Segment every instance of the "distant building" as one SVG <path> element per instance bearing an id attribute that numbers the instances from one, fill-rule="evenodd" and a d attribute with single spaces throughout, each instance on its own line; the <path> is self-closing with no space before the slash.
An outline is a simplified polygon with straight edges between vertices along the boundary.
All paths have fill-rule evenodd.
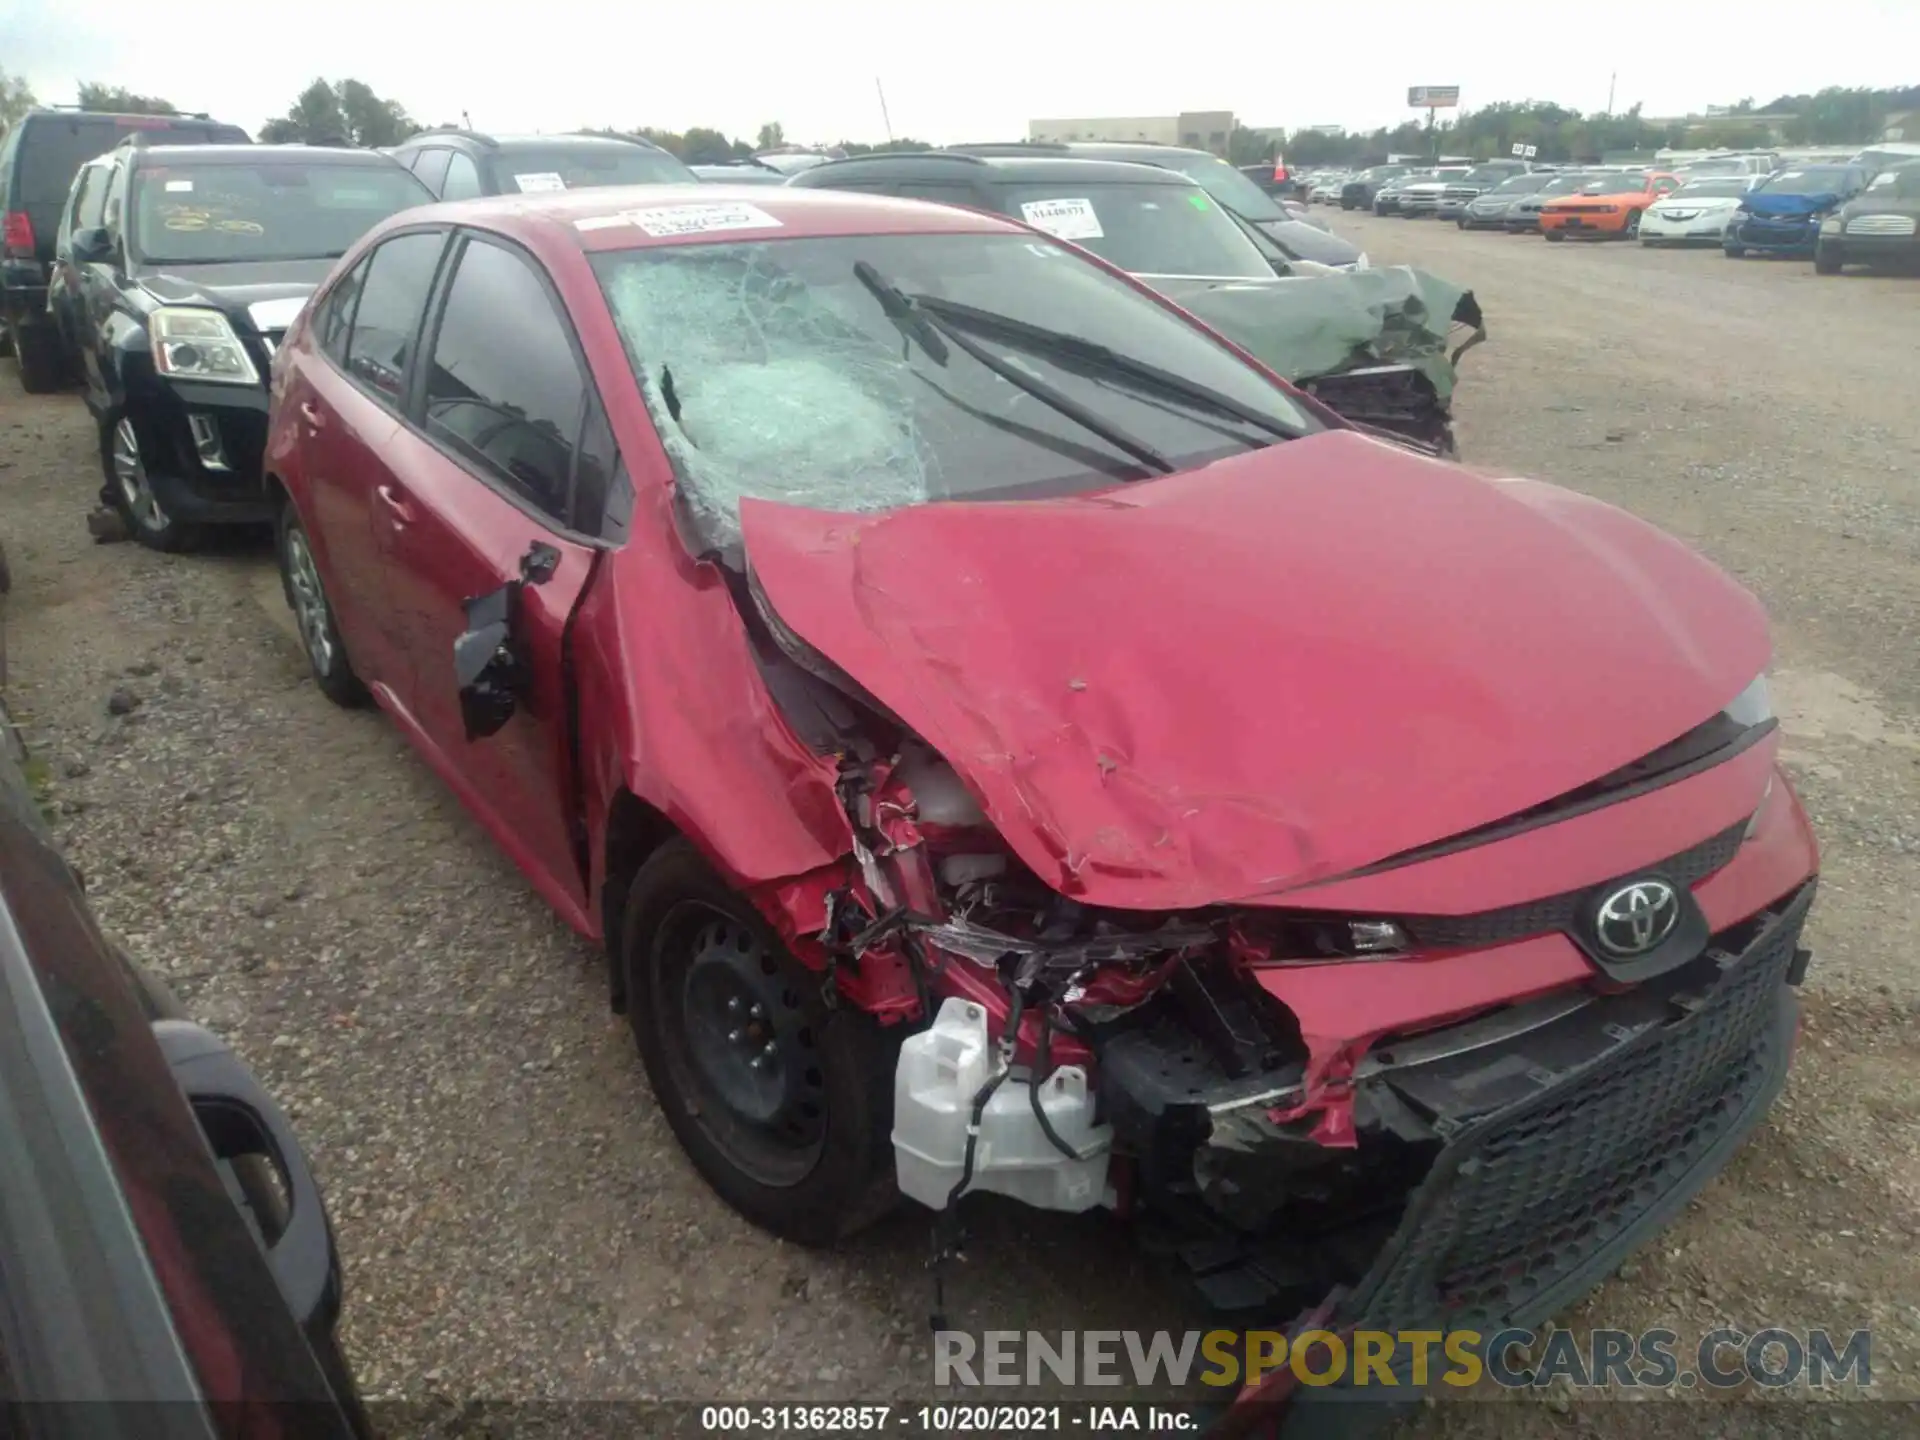
<path id="1" fill-rule="evenodd" d="M 1035 141 L 1056 142 L 1089 141 L 1157 143 L 1203 149 L 1224 157 L 1237 120 L 1232 112 L 1184 112 L 1173 116 L 1030 119 L 1028 139 Z"/>

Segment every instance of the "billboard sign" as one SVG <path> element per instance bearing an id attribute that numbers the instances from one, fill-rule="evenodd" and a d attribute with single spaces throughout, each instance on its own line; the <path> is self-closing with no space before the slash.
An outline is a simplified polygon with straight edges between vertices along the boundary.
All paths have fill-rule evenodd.
<path id="1" fill-rule="evenodd" d="M 1415 86 L 1408 89 L 1408 102 L 1409 108 L 1446 108 L 1459 106 L 1459 86 Z"/>

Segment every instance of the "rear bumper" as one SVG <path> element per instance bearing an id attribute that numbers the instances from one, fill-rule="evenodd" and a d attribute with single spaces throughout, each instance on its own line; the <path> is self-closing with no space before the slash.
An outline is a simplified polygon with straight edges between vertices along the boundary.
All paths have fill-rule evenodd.
<path id="1" fill-rule="evenodd" d="M 48 288 L 42 276 L 25 283 L 15 283 L 16 270 L 10 267 L 0 282 L 0 316 L 13 329 L 52 324 L 48 309 Z M 37 274 L 37 266 L 32 270 Z"/>

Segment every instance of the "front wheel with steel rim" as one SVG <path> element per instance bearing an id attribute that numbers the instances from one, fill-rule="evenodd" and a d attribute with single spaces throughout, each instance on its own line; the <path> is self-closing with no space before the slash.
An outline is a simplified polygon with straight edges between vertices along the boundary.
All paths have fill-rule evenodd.
<path id="1" fill-rule="evenodd" d="M 1629 212 L 1625 224 L 1624 235 L 1627 240 L 1632 241 L 1639 236 L 1642 218 L 1642 212 L 1638 210 Z"/>
<path id="2" fill-rule="evenodd" d="M 369 695 L 353 669 L 339 635 L 336 618 L 326 595 L 308 537 L 289 502 L 282 507 L 278 526 L 277 549 L 284 593 L 293 612 L 303 648 L 318 687 L 333 702 L 349 709 L 364 704 Z"/>
<path id="3" fill-rule="evenodd" d="M 102 457 L 108 495 L 134 538 L 144 546 L 162 552 L 176 552 L 187 547 L 195 537 L 195 528 L 170 515 L 158 497 L 149 463 L 150 447 L 143 441 L 142 430 L 132 415 L 122 412 L 111 415 L 101 424 Z"/>
<path id="4" fill-rule="evenodd" d="M 673 840 L 652 855 L 633 879 L 618 939 L 630 1025 L 657 1102 L 695 1167 L 725 1201 L 749 1220 L 784 1238 L 812 1246 L 828 1246 L 879 1218 L 896 1200 L 891 1140 L 892 1063 L 898 1049 L 871 1018 L 848 1003 L 829 1008 L 822 1000 L 822 975 L 797 962 L 751 905 L 735 894 L 686 840 Z"/>

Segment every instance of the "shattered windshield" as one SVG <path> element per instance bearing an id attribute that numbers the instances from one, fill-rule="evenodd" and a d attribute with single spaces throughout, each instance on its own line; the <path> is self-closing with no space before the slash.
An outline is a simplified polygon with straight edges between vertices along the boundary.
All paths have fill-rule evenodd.
<path id="1" fill-rule="evenodd" d="M 871 283 L 879 276 L 902 297 L 931 296 L 1076 337 L 1206 387 L 1296 433 L 1319 428 L 1274 382 L 1159 304 L 1051 242 L 1017 235 L 897 234 L 697 244 L 598 253 L 593 262 L 702 550 L 732 553 L 739 539 L 738 503 L 747 496 L 824 510 L 862 512 L 949 499 L 1006 499 L 1087 491 L 1155 473 L 1150 466 L 1037 394 L 1051 392 L 1183 470 L 1275 442 L 1273 434 L 1236 417 L 1082 362 L 979 332 L 970 341 L 1037 386 L 1025 388 L 940 334 L 919 311 L 893 316 Z"/>
<path id="2" fill-rule="evenodd" d="M 433 196 L 410 172 L 382 158 L 371 164 L 302 164 L 292 161 L 142 165 L 135 172 L 131 209 L 137 258 L 149 264 L 219 263 L 331 258 L 341 255 L 378 222 L 402 210 L 432 202 Z"/>
<path id="3" fill-rule="evenodd" d="M 1006 212 L 1062 239 L 1073 241 L 1122 269 L 1135 274 L 1273 279 L 1274 272 L 1235 222 L 1199 187 L 1176 184 L 1093 183 L 1008 185 L 1001 192 Z"/>

